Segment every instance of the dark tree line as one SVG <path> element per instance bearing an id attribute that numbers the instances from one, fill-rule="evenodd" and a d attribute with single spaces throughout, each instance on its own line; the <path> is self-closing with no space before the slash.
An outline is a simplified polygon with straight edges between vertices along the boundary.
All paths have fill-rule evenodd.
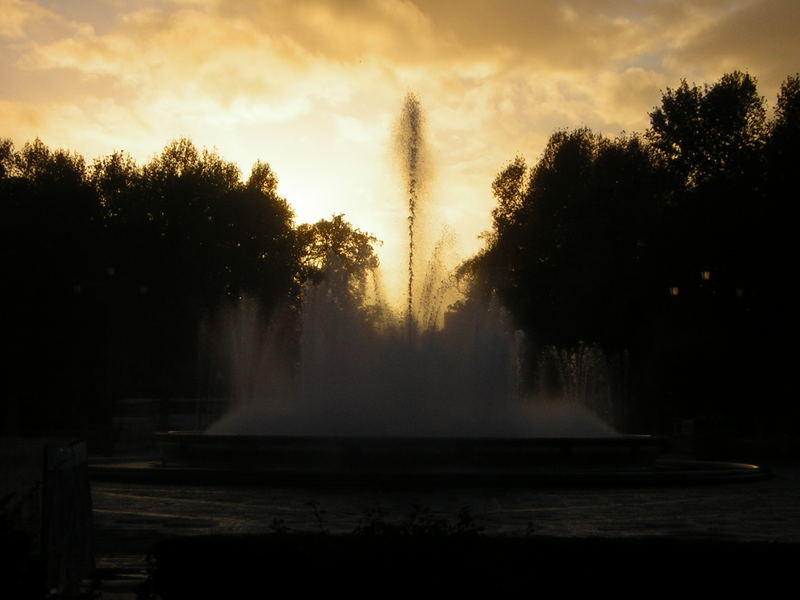
<path id="1" fill-rule="evenodd" d="M 632 374 L 628 383 L 638 404 L 638 427 L 653 427 L 683 416 L 727 414 L 764 423 L 770 413 L 777 420 L 798 411 L 782 386 L 789 362 L 781 349 L 789 335 L 788 297 L 791 227 L 789 208 L 797 192 L 794 177 L 800 145 L 800 78 L 792 75 L 782 85 L 773 119 L 768 119 L 765 100 L 758 95 L 755 79 L 744 73 L 734 71 L 710 86 L 682 85 L 664 92 L 660 104 L 650 114 L 650 128 L 642 135 L 623 135 L 612 140 L 584 128 L 553 133 L 539 161 L 531 169 L 519 156 L 498 175 L 492 187 L 497 203 L 485 249 L 462 266 L 461 273 L 473 275 L 474 292 L 496 291 L 535 344 L 566 347 L 595 343 Z"/>
<path id="2" fill-rule="evenodd" d="M 342 257 L 343 268 L 356 270 L 378 266 L 372 247 L 375 239 L 354 229 L 340 216 L 295 228 L 290 204 L 277 193 L 277 177 L 267 164 L 257 162 L 245 182 L 236 166 L 184 139 L 170 143 L 157 157 L 140 167 L 125 153 L 115 153 L 88 165 L 80 155 L 50 148 L 37 140 L 16 150 L 9 141 L 0 142 L 0 201 L 2 205 L 2 258 L 4 297 L 2 320 L 5 375 L 1 384 L 8 427 L 40 427 L 44 430 L 107 419 L 113 399 L 124 397 L 196 397 L 202 376 L 198 372 L 198 330 L 224 306 L 245 297 L 258 298 L 265 315 L 276 309 L 296 313 L 304 280 L 321 278 L 322 257 L 331 252 Z"/>

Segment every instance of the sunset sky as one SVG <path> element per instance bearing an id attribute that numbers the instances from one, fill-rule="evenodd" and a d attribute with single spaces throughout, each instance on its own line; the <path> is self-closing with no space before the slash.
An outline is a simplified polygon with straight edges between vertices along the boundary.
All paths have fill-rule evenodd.
<path id="1" fill-rule="evenodd" d="M 781 80 L 800 70 L 800 3 L 796 0 L 574 0 L 570 1 L 390 0 L 144 0 L 137 2 L 122 0 L 0 0 L 0 134 L 19 146 L 39 136 L 47 145 L 78 151 L 89 160 L 124 149 L 142 164 L 181 135 L 238 163 L 245 178 L 257 158 L 270 163 L 280 179 L 280 191 L 294 208 L 298 224 L 345 212 L 348 220 L 382 239 L 381 259 L 389 269 L 401 269 L 406 221 L 400 179 L 392 159 L 392 132 L 407 92 L 416 93 L 425 113 L 433 179 L 428 191 L 437 234 L 446 224 L 455 240 L 451 252 L 464 257 L 479 248 L 478 234 L 489 227 L 492 178 L 518 153 L 535 162 L 553 130 L 585 125 L 605 134 L 644 130 L 662 89 L 687 81 L 711 84 L 728 70 L 746 70 L 758 79 L 760 92 L 772 107 Z"/>

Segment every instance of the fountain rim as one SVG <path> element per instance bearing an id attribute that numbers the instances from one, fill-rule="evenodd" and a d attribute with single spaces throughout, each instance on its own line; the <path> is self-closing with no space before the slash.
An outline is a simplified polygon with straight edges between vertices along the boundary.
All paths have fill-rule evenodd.
<path id="1" fill-rule="evenodd" d="M 245 466 L 252 468 L 303 470 L 315 468 L 327 471 L 374 470 L 405 470 L 417 472 L 432 470 L 529 470 L 535 466 L 576 464 L 650 466 L 669 444 L 666 437 L 651 435 L 626 435 L 603 437 L 450 437 L 414 436 L 357 436 L 221 435 L 190 431 L 167 431 L 152 434 L 160 449 L 162 463 L 194 466 L 227 465 L 234 468 Z"/>
<path id="2" fill-rule="evenodd" d="M 281 441 L 348 441 L 383 442 L 422 441 L 477 442 L 519 443 L 549 445 L 559 442 L 578 444 L 585 443 L 615 445 L 626 445 L 634 442 L 666 444 L 670 437 L 658 434 L 618 434 L 603 436 L 474 436 L 422 435 L 342 435 L 328 434 L 324 435 L 306 434 L 300 435 L 278 434 L 219 434 L 196 430 L 166 430 L 152 433 L 153 437 L 158 440 L 177 438 L 193 439 L 191 438 L 226 440 L 259 439 Z"/>
<path id="3" fill-rule="evenodd" d="M 162 466 L 171 468 L 210 469 L 269 474 L 314 477 L 364 477 L 387 476 L 408 478 L 490 476 L 489 479 L 529 477 L 553 471 L 583 473 L 590 469 L 594 471 L 640 471 L 650 468 L 667 445 L 666 437 L 641 435 L 588 438 L 543 437 L 519 438 L 431 437 L 215 435 L 189 431 L 171 431 L 152 434 L 159 447 Z"/>
<path id="4" fill-rule="evenodd" d="M 245 485 L 275 487 L 337 487 L 341 486 L 372 487 L 513 487 L 533 489 L 555 487 L 672 486 L 742 483 L 765 481 L 774 475 L 769 468 L 745 463 L 669 458 L 659 458 L 654 451 L 666 448 L 668 437 L 658 435 L 627 435 L 605 438 L 538 438 L 514 439 L 487 463 L 470 463 L 470 453 L 491 447 L 491 442 L 510 442 L 501 438 L 459 438 L 460 444 L 449 438 L 439 438 L 440 444 L 452 444 L 445 454 L 448 458 L 431 468 L 425 465 L 426 451 L 441 449 L 424 443 L 436 438 L 424 438 L 417 448 L 417 462 L 393 465 L 392 457 L 406 457 L 401 453 L 389 453 L 389 464 L 378 462 L 356 463 L 355 467 L 335 463 L 303 462 L 309 456 L 318 458 L 333 449 L 335 457 L 355 451 L 356 457 L 366 449 L 386 450 L 385 444 L 399 442 L 400 450 L 414 450 L 413 443 L 421 438 L 404 438 L 410 446 L 402 447 L 402 438 L 363 438 L 305 437 L 305 445 L 292 436 L 274 436 L 270 439 L 279 446 L 298 443 L 301 460 L 290 464 L 266 465 L 259 463 L 259 441 L 271 436 L 220 436 L 184 431 L 154 432 L 154 438 L 161 443 L 161 459 L 128 459 L 90 464 L 90 477 L 101 480 L 200 485 Z M 167 457 L 170 444 L 198 439 L 223 446 L 212 450 L 225 451 L 226 438 L 234 438 L 242 444 L 234 449 L 234 460 L 207 463 L 209 447 L 189 449 L 187 461 Z M 552 464 L 547 462 L 548 452 L 571 454 L 567 441 L 584 443 L 587 449 L 599 449 L 600 463 L 575 463 L 557 458 Z M 523 463 L 506 464 L 504 460 L 509 456 L 515 458 L 521 449 L 520 455 L 544 458 L 530 465 Z M 614 462 L 616 457 L 625 456 L 625 447 L 612 447 L 625 442 L 644 447 L 633 451 L 627 462 Z M 612 462 L 603 463 L 603 451 L 611 450 Z M 541 450 L 535 444 L 545 445 L 545 453 L 537 455 Z M 527 441 L 532 454 L 526 454 L 524 445 Z M 448 463 L 449 458 L 455 458 L 455 466 Z"/>

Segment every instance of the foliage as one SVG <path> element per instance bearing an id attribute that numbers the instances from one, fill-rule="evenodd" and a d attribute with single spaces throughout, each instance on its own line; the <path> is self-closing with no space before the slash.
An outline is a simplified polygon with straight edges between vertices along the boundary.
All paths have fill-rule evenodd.
<path id="1" fill-rule="evenodd" d="M 311 277 L 318 278 L 329 268 L 338 268 L 358 277 L 378 267 L 379 262 L 372 246 L 378 242 L 377 238 L 356 228 L 344 220 L 344 215 L 333 215 L 331 220 L 323 219 L 314 224 L 303 224 L 298 227 L 298 236 L 303 248 L 303 262 Z M 332 257 L 338 258 L 337 264 L 333 264 Z"/>
<path id="2" fill-rule="evenodd" d="M 649 236 L 647 207 L 643 199 L 652 195 L 658 178 L 647 148 L 637 136 L 610 141 L 583 128 L 572 132 L 561 131 L 551 136 L 542 158 L 524 182 L 524 162 L 517 157 L 496 179 L 493 187 L 499 206 L 493 214 L 495 227 L 484 252 L 462 268 L 490 284 L 512 310 L 523 328 L 556 344 L 574 344 L 581 340 L 612 345 L 623 343 L 616 337 L 631 327 L 625 322 L 643 290 L 631 289 L 629 282 L 641 275 Z"/>
<path id="3" fill-rule="evenodd" d="M 717 83 L 700 87 L 683 81 L 677 89 L 667 89 L 650 115 L 652 125 L 644 135 L 624 135 L 611 139 L 584 128 L 553 133 L 539 161 L 530 168 L 517 156 L 497 177 L 491 187 L 497 203 L 484 249 L 459 267 L 460 276 L 471 281 L 472 294 L 497 293 L 529 336 L 543 346 L 574 348 L 582 343 L 597 344 L 632 370 L 640 394 L 657 392 L 671 397 L 671 407 L 657 407 L 675 414 L 722 409 L 722 398 L 741 398 L 759 391 L 764 380 L 732 381 L 724 371 L 745 372 L 767 360 L 753 350 L 777 344 L 773 337 L 786 321 L 775 300 L 787 294 L 788 241 L 792 239 L 788 209 L 800 139 L 800 77 L 788 77 L 781 88 L 773 121 L 767 121 L 765 103 L 752 76 L 738 71 L 724 75 Z M 680 388 L 681 401 L 670 395 Z"/>
<path id="4" fill-rule="evenodd" d="M 341 215 L 335 215 L 329 220 L 323 219 L 314 224 L 302 224 L 297 229 L 298 243 L 301 249 L 301 277 L 318 284 L 325 277 L 332 279 L 333 287 L 340 287 L 347 290 L 352 297 L 361 300 L 366 296 L 368 277 L 379 267 L 379 261 L 373 246 L 378 243 L 377 238 L 354 227 Z"/>
<path id="5" fill-rule="evenodd" d="M 757 157 L 767 132 L 764 99 L 757 94 L 756 79 L 747 74 L 738 71 L 724 75 L 716 84 L 702 88 L 688 85 L 685 79 L 675 91 L 668 88 L 662 98 L 661 106 L 650 113 L 651 125 L 648 136 L 654 148 L 676 174 L 690 186 L 698 186 L 712 178 L 726 175 L 735 177 L 751 161 Z"/>
<path id="6" fill-rule="evenodd" d="M 406 518 L 396 523 L 387 521 L 380 508 L 366 510 L 360 522 L 353 532 L 354 535 L 368 537 L 428 537 L 432 536 L 447 537 L 451 536 L 464 537 L 473 537 L 481 534 L 482 528 L 478 526 L 468 506 L 461 507 L 454 521 L 434 514 L 429 506 L 412 504 L 409 513 Z"/>
<path id="7" fill-rule="evenodd" d="M 3 394 L 26 406 L 21 420 L 35 419 L 41 427 L 103 417 L 109 410 L 108 398 L 124 395 L 179 396 L 196 394 L 198 328 L 226 302 L 235 301 L 245 294 L 258 297 L 265 308 L 298 304 L 301 280 L 300 251 L 290 206 L 277 193 L 277 178 L 266 163 L 256 163 L 247 182 L 242 182 L 238 168 L 209 150 L 199 151 L 188 139 L 175 140 L 143 167 L 122 151 L 94 161 L 89 167 L 79 154 L 51 149 L 38 139 L 17 149 L 7 140 L 0 143 L 0 195 L 4 212 L 2 252 L 9 308 L 2 317 L 12 375 L 3 382 Z"/>

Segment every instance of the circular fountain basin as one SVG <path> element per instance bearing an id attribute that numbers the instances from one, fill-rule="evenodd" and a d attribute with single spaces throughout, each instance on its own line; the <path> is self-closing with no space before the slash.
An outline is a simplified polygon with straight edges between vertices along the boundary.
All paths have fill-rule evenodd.
<path id="1" fill-rule="evenodd" d="M 492 487 L 497 486 L 537 487 L 541 486 L 674 485 L 757 481 L 771 476 L 769 469 L 747 464 L 669 459 L 659 458 L 669 442 L 664 436 L 632 435 L 598 438 L 420 438 L 244 436 L 212 435 L 187 431 L 171 431 L 154 434 L 161 451 L 161 461 L 125 461 L 92 465 L 92 477 L 170 483 L 312 486 L 353 485 Z"/>
<path id="2" fill-rule="evenodd" d="M 337 472 L 384 471 L 431 471 L 475 469 L 527 470 L 531 468 L 579 466 L 606 467 L 645 467 L 651 465 L 666 446 L 666 439 L 658 436 L 634 435 L 594 438 L 528 438 L 410 437 L 264 436 L 213 435 L 196 432 L 170 431 L 154 434 L 160 448 L 163 465 L 204 466 L 274 470 L 278 469 L 313 470 Z"/>
<path id="3" fill-rule="evenodd" d="M 93 479 L 103 479 L 161 483 L 290 486 L 335 486 L 339 485 L 496 487 L 685 485 L 758 481 L 771 477 L 769 469 L 749 464 L 672 459 L 660 457 L 669 442 L 664 436 L 632 435 L 596 438 L 510 438 L 316 437 L 212 435 L 189 431 L 171 431 L 154 434 L 161 451 L 160 461 L 149 459 L 111 459 L 90 464 L 90 474 Z"/>

